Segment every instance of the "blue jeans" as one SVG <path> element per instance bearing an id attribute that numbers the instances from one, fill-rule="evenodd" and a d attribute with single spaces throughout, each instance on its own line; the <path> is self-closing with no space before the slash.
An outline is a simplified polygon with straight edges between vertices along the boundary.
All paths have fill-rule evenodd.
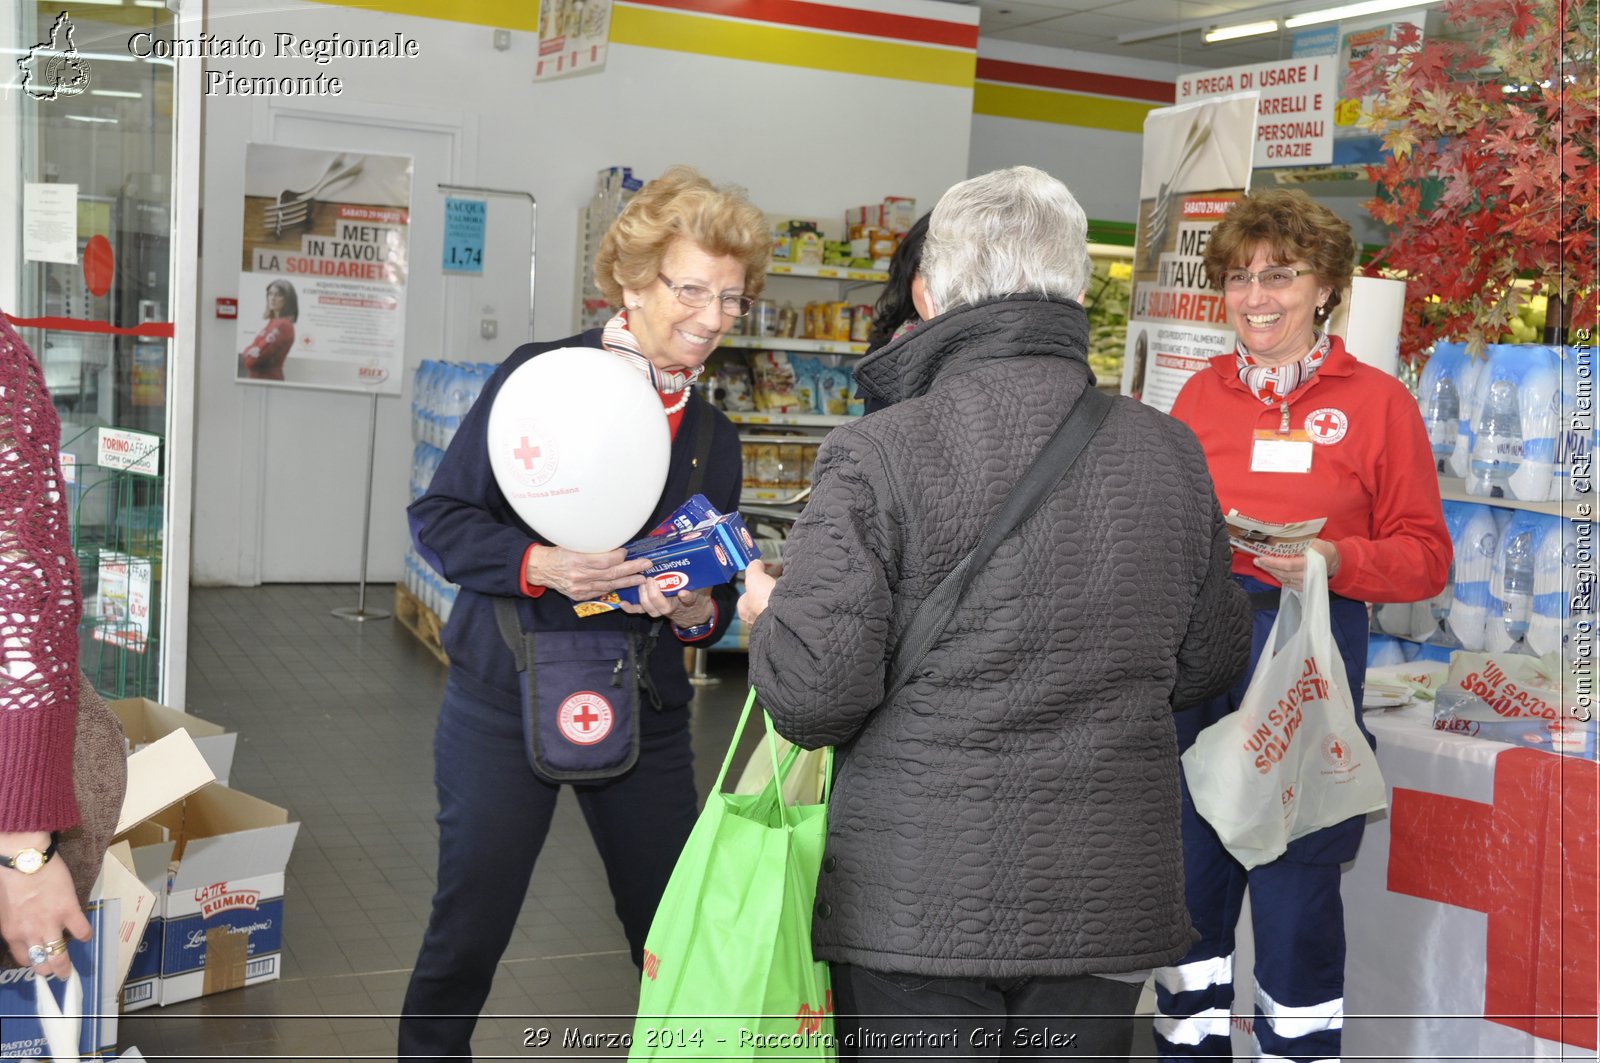
<path id="1" fill-rule="evenodd" d="M 520 714 L 469 695 L 452 683 L 447 686 L 435 737 L 435 779 L 440 808 L 437 818 L 440 835 L 437 886 L 428 927 L 405 998 L 399 1029 L 399 1056 L 407 1061 L 471 1057 L 471 1035 L 522 907 L 537 857 L 546 837 L 561 787 L 535 774 L 528 763 Z M 636 965 L 642 964 L 643 944 L 658 902 L 697 815 L 688 709 L 684 705 L 657 712 L 644 705 L 640 709 L 641 747 L 636 765 L 615 780 L 572 786 L 605 866 L 615 906 Z"/>
<path id="2" fill-rule="evenodd" d="M 1291 842 L 1283 857 L 1247 871 L 1233 858 L 1194 807 L 1187 780 L 1180 773 L 1185 893 L 1191 920 L 1202 938 L 1177 965 L 1156 969 L 1156 1044 L 1159 1059 L 1233 1059 L 1229 1026 L 1233 1002 L 1232 965 L 1237 925 L 1247 884 L 1251 899 L 1256 987 L 1254 1034 L 1264 1054 L 1295 1061 L 1337 1059 L 1341 1050 L 1345 940 L 1339 866 L 1355 857 L 1366 817 L 1355 817 Z M 1330 600 L 1331 624 L 1364 738 L 1373 741 L 1359 717 L 1367 658 L 1368 620 L 1365 603 L 1336 598 Z M 1174 714 L 1180 751 L 1189 749 L 1202 729 L 1238 708 L 1276 617 L 1275 609 L 1254 613 L 1251 667 L 1229 693 Z M 1258 581 L 1236 577 L 1248 592 L 1268 589 Z"/>

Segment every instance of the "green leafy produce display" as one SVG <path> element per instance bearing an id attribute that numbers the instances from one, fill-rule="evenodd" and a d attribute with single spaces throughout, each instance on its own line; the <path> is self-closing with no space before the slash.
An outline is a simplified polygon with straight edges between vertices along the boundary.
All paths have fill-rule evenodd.
<path id="1" fill-rule="evenodd" d="M 1131 265 L 1127 260 L 1095 258 L 1094 274 L 1085 297 L 1089 329 L 1088 360 L 1100 386 L 1115 384 L 1121 377 L 1132 285 Z"/>

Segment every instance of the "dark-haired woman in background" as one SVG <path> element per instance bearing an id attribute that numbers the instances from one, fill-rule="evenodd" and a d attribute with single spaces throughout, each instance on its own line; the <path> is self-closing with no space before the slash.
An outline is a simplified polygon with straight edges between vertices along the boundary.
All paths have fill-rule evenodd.
<path id="1" fill-rule="evenodd" d="M 884 290 L 874 306 L 873 323 L 868 335 L 866 354 L 870 354 L 911 329 L 931 315 L 920 270 L 923 247 L 931 214 L 924 213 L 912 226 L 903 237 L 891 259 Z M 884 402 L 872 396 L 863 396 L 867 414 L 884 407 Z"/>

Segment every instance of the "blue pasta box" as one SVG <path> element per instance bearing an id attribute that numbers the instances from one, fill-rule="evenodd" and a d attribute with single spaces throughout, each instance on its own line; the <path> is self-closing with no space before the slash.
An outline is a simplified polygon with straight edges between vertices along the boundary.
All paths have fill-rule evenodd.
<path id="1" fill-rule="evenodd" d="M 283 808 L 213 782 L 155 818 L 170 831 L 174 851 L 161 904 L 158 1004 L 166 1005 L 278 978 L 281 974 L 286 867 L 299 827 Z"/>
<path id="2" fill-rule="evenodd" d="M 648 558 L 654 563 L 645 573 L 666 595 L 728 583 L 762 554 L 738 513 L 723 514 L 714 509 L 703 496 L 697 494 L 659 525 L 653 534 L 625 546 L 629 558 Z M 578 603 L 573 607 L 581 617 L 619 610 L 621 603 L 639 604 L 638 588 L 624 588 L 593 601 Z"/>
<path id="3" fill-rule="evenodd" d="M 115 1052 L 117 1020 L 116 977 L 116 934 L 103 931 L 117 924 L 117 900 L 93 901 L 85 913 L 95 934 L 88 943 L 68 940 L 68 954 L 82 984 L 82 1016 L 76 1043 L 57 1047 L 86 1059 L 101 1059 Z M 0 1060 L 52 1058 L 44 1024 L 39 1020 L 36 975 L 31 968 L 7 968 L 0 971 Z M 64 1011 L 66 983 L 53 979 L 41 983 Z"/>

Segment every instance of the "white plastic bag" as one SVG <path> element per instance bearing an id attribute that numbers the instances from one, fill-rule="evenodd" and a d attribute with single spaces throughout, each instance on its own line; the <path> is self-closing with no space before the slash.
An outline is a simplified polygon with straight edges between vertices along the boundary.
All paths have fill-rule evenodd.
<path id="1" fill-rule="evenodd" d="M 1239 709 L 1204 729 L 1182 759 L 1194 804 L 1234 857 L 1249 869 L 1282 856 L 1290 841 L 1349 818 L 1386 807 L 1386 790 L 1372 751 L 1358 729 L 1343 664 L 1331 633 L 1325 561 L 1308 549 L 1304 592 L 1284 589 L 1276 621 Z"/>

